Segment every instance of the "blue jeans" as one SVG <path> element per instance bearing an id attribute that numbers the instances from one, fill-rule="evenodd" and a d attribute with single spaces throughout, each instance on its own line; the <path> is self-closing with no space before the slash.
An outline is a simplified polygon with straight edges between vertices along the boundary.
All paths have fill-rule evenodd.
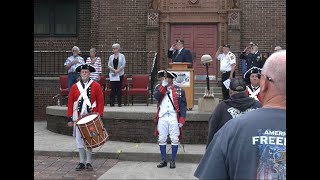
<path id="1" fill-rule="evenodd" d="M 71 86 L 77 82 L 77 79 L 80 75 L 80 73 L 70 72 L 72 73 L 68 73 L 68 94 L 70 92 Z"/>
<path id="2" fill-rule="evenodd" d="M 245 59 L 241 59 L 241 67 L 242 79 L 244 75 L 247 70 L 246 64 L 246 60 Z"/>

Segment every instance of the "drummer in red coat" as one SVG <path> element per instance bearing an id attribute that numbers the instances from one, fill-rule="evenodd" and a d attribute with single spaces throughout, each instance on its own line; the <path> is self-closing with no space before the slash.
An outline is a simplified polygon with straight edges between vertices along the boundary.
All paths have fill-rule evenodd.
<path id="1" fill-rule="evenodd" d="M 162 77 L 162 82 L 157 86 L 154 94 L 154 98 L 158 101 L 156 119 L 157 127 L 155 130 L 155 134 L 158 138 L 162 160 L 156 167 L 161 168 L 167 166 L 166 153 L 166 149 L 168 133 L 170 135 L 172 154 L 170 164 L 170 168 L 175 168 L 175 159 L 177 154 L 178 148 L 182 133 L 182 127 L 185 123 L 187 102 L 186 101 L 185 91 L 181 88 L 173 84 L 173 79 L 177 77 L 175 73 L 168 71 L 162 70 L 157 73 Z"/>
<path id="2" fill-rule="evenodd" d="M 262 101 L 260 95 L 260 85 L 261 69 L 257 67 L 253 67 L 246 71 L 244 75 L 244 79 L 250 79 L 250 84 L 248 85 L 247 86 L 246 92 L 247 96 L 251 97 L 262 103 Z"/>
<path id="3" fill-rule="evenodd" d="M 72 85 L 70 92 L 68 96 L 68 108 L 67 112 L 68 122 L 68 126 L 73 126 L 73 134 L 76 138 L 77 147 L 79 152 L 80 161 L 76 168 L 76 172 L 85 169 L 90 170 L 94 170 L 91 164 L 92 160 L 92 149 L 88 149 L 85 151 L 84 147 L 84 143 L 82 139 L 81 140 L 81 135 L 79 129 L 75 126 L 76 122 L 84 116 L 95 112 L 99 113 L 102 120 L 104 109 L 104 98 L 102 90 L 100 84 L 90 78 L 90 72 L 95 72 L 95 68 L 88 64 L 82 64 L 77 67 L 75 71 L 80 72 L 80 81 Z"/>

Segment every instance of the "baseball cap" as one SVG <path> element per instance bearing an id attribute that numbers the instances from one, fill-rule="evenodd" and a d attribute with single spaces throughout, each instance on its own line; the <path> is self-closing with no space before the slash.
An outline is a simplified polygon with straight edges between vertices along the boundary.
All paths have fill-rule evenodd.
<path id="1" fill-rule="evenodd" d="M 233 78 L 230 83 L 230 89 L 236 91 L 245 91 L 246 89 L 246 84 L 244 80 L 240 78 Z"/>

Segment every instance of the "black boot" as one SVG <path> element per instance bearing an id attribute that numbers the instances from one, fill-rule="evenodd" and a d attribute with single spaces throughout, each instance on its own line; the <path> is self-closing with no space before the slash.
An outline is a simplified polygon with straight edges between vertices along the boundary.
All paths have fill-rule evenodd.
<path id="1" fill-rule="evenodd" d="M 161 163 L 156 166 L 159 168 L 166 167 L 167 166 L 167 162 L 164 160 L 163 160 L 160 162 Z"/>
<path id="2" fill-rule="evenodd" d="M 171 160 L 170 163 L 170 168 L 175 168 L 176 167 L 175 162 L 176 161 Z"/>
<path id="3" fill-rule="evenodd" d="M 83 163 L 79 163 L 75 169 L 76 171 L 80 171 L 85 169 L 85 164 Z"/>

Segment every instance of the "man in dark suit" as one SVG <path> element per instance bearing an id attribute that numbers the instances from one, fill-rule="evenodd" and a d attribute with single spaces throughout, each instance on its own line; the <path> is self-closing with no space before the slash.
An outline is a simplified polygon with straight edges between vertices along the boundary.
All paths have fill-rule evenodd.
<path id="1" fill-rule="evenodd" d="M 168 49 L 168 58 L 172 59 L 173 62 L 184 62 L 193 63 L 192 60 L 192 56 L 190 50 L 187 49 L 183 47 L 184 45 L 184 41 L 179 39 L 177 39 L 175 45 L 172 45 L 170 49 Z"/>

